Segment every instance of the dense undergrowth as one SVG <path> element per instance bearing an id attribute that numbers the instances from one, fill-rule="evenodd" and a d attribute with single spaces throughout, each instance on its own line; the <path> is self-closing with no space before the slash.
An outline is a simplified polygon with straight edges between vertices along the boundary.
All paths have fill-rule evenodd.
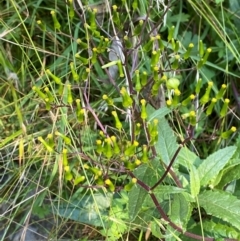
<path id="1" fill-rule="evenodd" d="M 238 123 L 239 119 L 239 64 L 238 11 L 240 7 L 235 1 L 200 1 L 196 0 L 180 1 L 141 0 L 127 1 L 48 1 L 1 1 L 0 60 L 1 67 L 0 72 L 1 183 L 1 240 L 11 240 L 21 227 L 34 227 L 42 238 L 80 240 L 239 240 L 240 224 L 240 171 Z"/>

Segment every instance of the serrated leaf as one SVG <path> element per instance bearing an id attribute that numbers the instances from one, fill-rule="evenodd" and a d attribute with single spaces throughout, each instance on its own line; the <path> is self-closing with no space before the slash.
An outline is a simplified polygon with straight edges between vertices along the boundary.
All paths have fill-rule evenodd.
<path id="1" fill-rule="evenodd" d="M 130 220 L 134 220 L 138 214 L 146 197 L 148 194 L 148 192 L 138 185 L 136 185 L 130 190 L 129 195 L 129 206 L 128 204 L 129 216 Z M 157 179 L 156 172 L 158 166 L 159 166 L 159 160 L 155 160 L 151 162 L 151 167 L 149 164 L 145 164 L 140 166 L 136 169 L 134 170 L 134 174 L 136 177 L 147 185 L 151 186 L 155 183 Z"/>
<path id="2" fill-rule="evenodd" d="M 226 237 L 239 240 L 240 239 L 240 235 L 238 231 L 232 227 L 225 225 L 227 224 L 216 223 L 212 221 L 205 221 L 204 220 L 203 225 L 204 230 L 205 230 L 211 234 L 211 236 L 218 237 Z"/>
<path id="3" fill-rule="evenodd" d="M 227 171 L 223 172 L 223 174 L 221 180 L 218 184 L 217 187 L 218 189 L 222 189 L 224 186 L 232 181 L 239 179 L 240 179 L 240 165 L 238 165 L 227 169 Z"/>
<path id="4" fill-rule="evenodd" d="M 154 112 L 151 113 L 147 119 L 150 123 L 153 119 L 160 119 L 164 117 L 172 111 L 170 109 L 166 107 L 163 107 L 159 109 L 154 111 Z"/>
<path id="5" fill-rule="evenodd" d="M 170 162 L 178 147 L 178 145 L 176 141 L 176 137 L 173 132 L 165 118 L 161 118 L 159 119 L 158 128 L 158 140 L 155 146 L 157 153 L 161 158 L 164 163 L 168 165 Z"/>
<path id="6" fill-rule="evenodd" d="M 240 200 L 226 192 L 218 191 L 205 191 L 198 196 L 199 201 L 199 205 L 204 208 L 207 213 L 207 214 L 212 215 L 225 221 L 229 223 L 233 226 L 240 230 Z"/>
<path id="7" fill-rule="evenodd" d="M 101 227 L 102 225 L 103 227 L 103 221 L 104 217 L 108 217 L 109 213 L 109 209 L 111 202 L 112 198 L 112 194 L 109 194 L 111 193 L 105 195 L 101 193 L 97 193 L 93 195 L 87 195 L 83 197 L 78 200 L 70 200 L 67 202 L 61 203 L 59 207 L 57 207 L 54 211 L 56 214 L 64 218 L 74 220 L 83 223 Z"/>
<path id="8" fill-rule="evenodd" d="M 194 165 L 197 167 L 200 159 L 199 158 L 195 153 L 191 151 L 185 146 L 180 150 L 180 151 L 177 157 L 176 163 L 180 164 L 180 165 L 184 166 L 189 169 L 190 169 L 191 166 Z"/>
<path id="9" fill-rule="evenodd" d="M 155 145 L 156 150 L 158 155 L 160 155 L 162 159 L 165 164 L 169 164 L 169 163 L 171 159 L 178 147 L 175 136 L 167 121 L 160 115 L 161 110 L 162 108 L 156 113 L 160 113 L 154 117 L 156 118 L 154 119 L 158 119 L 158 140 L 156 144 Z M 152 117 L 156 111 L 153 107 L 149 106 L 147 106 L 147 112 L 148 116 L 152 118 Z M 167 111 L 163 110 L 163 113 L 167 113 Z"/>
<path id="10" fill-rule="evenodd" d="M 193 164 L 190 168 L 190 186 L 191 194 L 194 198 L 195 197 L 199 194 L 200 190 L 200 181 L 198 172 L 194 165 Z"/>
<path id="11" fill-rule="evenodd" d="M 182 194 L 174 194 L 170 212 L 169 215 L 171 221 L 179 226 L 184 229 L 185 229 L 190 218 L 190 216 L 192 209 L 190 204 L 185 198 Z"/>
<path id="12" fill-rule="evenodd" d="M 202 162 L 198 169 L 199 176 L 201 184 L 202 185 L 207 185 L 210 180 L 215 178 L 219 172 L 220 172 L 236 151 L 236 147 L 235 146 L 231 146 L 223 149 L 219 150 L 211 155 L 206 159 Z"/>

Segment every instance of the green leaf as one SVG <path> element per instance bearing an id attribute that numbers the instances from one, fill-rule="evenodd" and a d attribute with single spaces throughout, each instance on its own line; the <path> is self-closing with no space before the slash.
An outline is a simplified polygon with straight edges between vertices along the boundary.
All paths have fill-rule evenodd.
<path id="1" fill-rule="evenodd" d="M 174 194 L 173 197 L 173 199 L 169 215 L 171 221 L 179 226 L 184 229 L 185 229 L 190 218 L 191 212 L 192 212 L 192 208 L 190 204 L 185 198 L 182 194 Z"/>
<path id="2" fill-rule="evenodd" d="M 207 185 L 211 179 L 214 179 L 217 175 L 223 168 L 233 155 L 236 150 L 236 147 L 232 146 L 219 150 L 211 155 L 206 159 L 202 162 L 198 169 L 199 176 L 201 183 L 201 185 Z"/>
<path id="3" fill-rule="evenodd" d="M 199 202 L 200 206 L 204 208 L 207 213 L 223 220 L 229 223 L 233 226 L 240 230 L 240 200 L 226 192 L 220 191 L 205 191 L 199 195 Z"/>
<path id="4" fill-rule="evenodd" d="M 239 179 L 240 179 L 240 165 L 236 165 L 238 166 L 233 166 L 227 169 L 226 171 L 224 170 L 221 181 L 218 183 L 217 187 L 218 189 L 222 189 L 224 186 L 232 181 Z"/>
<path id="5" fill-rule="evenodd" d="M 178 145 L 176 141 L 176 138 L 174 134 L 167 121 L 163 118 L 159 118 L 158 129 L 158 140 L 155 146 L 157 153 L 165 164 L 169 164 L 178 147 Z"/>
<path id="6" fill-rule="evenodd" d="M 217 223 L 216 223 L 212 221 L 206 221 L 202 223 L 204 224 L 203 225 L 204 229 L 205 230 L 211 234 L 211 236 L 218 237 L 226 237 L 239 240 L 240 239 L 240 235 L 238 231 L 232 227 L 225 224 Z"/>
<path id="7" fill-rule="evenodd" d="M 130 220 L 134 220 L 138 214 L 146 197 L 148 194 L 148 192 L 138 185 L 134 185 L 132 189 L 130 190 L 129 195 L 129 203 L 128 207 L 129 211 L 129 216 Z M 138 168 L 134 170 L 134 174 L 137 178 L 145 183 L 145 184 L 150 186 L 154 184 L 157 180 L 157 175 L 156 170 L 159 165 L 159 160 L 155 160 L 151 162 L 151 167 L 147 164 L 142 165 L 138 167 Z"/>
<path id="8" fill-rule="evenodd" d="M 158 119 L 162 118 L 171 112 L 171 110 L 170 109 L 166 107 L 163 107 L 159 109 L 154 111 L 154 112 L 151 113 L 147 119 L 150 123 L 153 119 Z"/>
<path id="9" fill-rule="evenodd" d="M 177 163 L 189 169 L 190 169 L 191 166 L 194 165 L 197 167 L 200 159 L 199 158 L 195 153 L 191 151 L 185 146 L 180 150 L 180 151 L 177 157 L 176 163 Z"/>
<path id="10" fill-rule="evenodd" d="M 79 200 L 71 200 L 67 203 L 68 202 L 61 203 L 60 206 L 55 208 L 54 212 L 58 215 L 64 218 L 74 220 L 83 223 L 101 227 L 104 225 L 103 219 L 106 218 L 105 219 L 109 216 L 109 212 L 108 210 L 111 204 L 112 196 L 113 195 L 109 193 L 105 195 L 101 193 L 96 193 L 93 195 L 87 195 L 83 197 L 82 198 L 81 196 Z"/>
<path id="11" fill-rule="evenodd" d="M 199 194 L 200 190 L 200 183 L 199 174 L 197 170 L 193 164 L 190 168 L 190 186 L 191 194 L 194 198 L 195 197 Z"/>

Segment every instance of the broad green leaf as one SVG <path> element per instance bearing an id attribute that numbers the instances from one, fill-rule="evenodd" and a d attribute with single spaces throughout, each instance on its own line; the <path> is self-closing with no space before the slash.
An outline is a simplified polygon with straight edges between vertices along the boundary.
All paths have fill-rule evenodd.
<path id="1" fill-rule="evenodd" d="M 199 158 L 195 153 L 191 151 L 185 146 L 180 150 L 180 151 L 177 157 L 176 163 L 180 164 L 181 165 L 186 167 L 186 168 L 190 169 L 191 166 L 194 165 L 197 167 L 200 159 Z"/>
<path id="2" fill-rule="evenodd" d="M 211 155 L 206 159 L 202 162 L 198 169 L 199 176 L 201 183 L 201 185 L 207 185 L 211 179 L 214 179 L 217 175 L 223 168 L 233 155 L 237 147 L 231 146 L 223 149 L 219 150 Z"/>
<path id="3" fill-rule="evenodd" d="M 106 195 L 99 193 L 95 193 L 97 194 L 80 197 L 79 196 L 79 200 L 70 200 L 68 203 L 66 202 L 63 203 L 53 211 L 60 216 L 64 218 L 74 220 L 83 223 L 101 227 L 105 224 L 103 224 L 103 219 L 109 216 L 109 210 L 108 210 L 111 204 L 112 196 L 113 195 L 109 193 Z"/>
<path id="4" fill-rule="evenodd" d="M 129 206 L 128 204 L 129 212 L 129 216 L 130 220 L 134 220 L 138 214 L 148 193 L 148 192 L 138 185 L 136 185 L 130 190 L 129 195 Z M 155 160 L 151 162 L 151 166 L 147 164 L 146 164 L 139 166 L 135 171 L 134 169 L 134 174 L 138 179 L 142 181 L 146 184 L 150 186 L 151 186 L 156 182 L 157 178 L 156 170 L 159 165 L 159 160 Z"/>
<path id="5" fill-rule="evenodd" d="M 151 113 L 147 119 L 150 123 L 153 119 L 158 119 L 162 118 L 171 112 L 171 110 L 170 109 L 166 107 L 163 107 L 159 109 L 154 111 L 154 112 Z"/>
<path id="6" fill-rule="evenodd" d="M 158 140 L 155 146 L 157 153 L 165 164 L 169 164 L 176 151 L 178 147 L 178 145 L 176 141 L 176 138 L 166 119 L 162 118 L 159 118 L 158 129 Z"/>
<path id="7" fill-rule="evenodd" d="M 200 188 L 200 181 L 198 172 L 194 165 L 193 164 L 190 168 L 190 186 L 191 194 L 194 198 L 195 197 L 199 194 Z"/>
<path id="8" fill-rule="evenodd" d="M 225 171 L 223 172 L 221 180 L 218 184 L 217 187 L 219 189 L 221 189 L 227 184 L 234 180 L 240 179 L 240 165 L 236 165 L 238 166 L 233 166 L 229 168 Z"/>
<path id="9" fill-rule="evenodd" d="M 207 214 L 212 215 L 225 221 L 229 223 L 233 226 L 240 230 L 240 200 L 226 192 L 220 191 L 205 191 L 198 196 L 200 206 L 204 208 L 207 213 Z"/>
<path id="10" fill-rule="evenodd" d="M 191 212 L 192 212 L 192 208 L 190 204 L 185 198 L 182 194 L 174 194 L 172 203 L 171 208 L 169 212 L 169 216 L 171 220 L 172 221 L 179 226 L 184 229 L 185 229 L 190 218 Z"/>
<path id="11" fill-rule="evenodd" d="M 162 159 L 162 160 L 165 164 L 169 164 L 169 163 L 171 159 L 178 147 L 175 136 L 167 121 L 163 118 L 162 117 L 168 113 L 168 109 L 162 108 L 157 111 L 152 107 L 151 106 L 147 106 L 147 113 L 150 119 L 151 118 L 158 119 L 159 123 L 158 124 L 158 140 L 155 146 L 157 153 Z"/>
<path id="12" fill-rule="evenodd" d="M 205 230 L 211 234 L 211 236 L 218 237 L 226 237 L 234 239 L 240 240 L 240 236 L 239 231 L 238 231 L 231 226 L 225 225 L 227 224 L 216 223 L 212 221 L 205 221 L 204 223 L 203 221 L 203 226 L 204 230 Z"/>

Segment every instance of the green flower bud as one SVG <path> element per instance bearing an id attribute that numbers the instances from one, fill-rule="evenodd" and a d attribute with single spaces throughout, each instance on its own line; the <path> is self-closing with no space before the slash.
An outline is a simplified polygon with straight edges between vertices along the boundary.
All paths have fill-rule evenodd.
<path id="1" fill-rule="evenodd" d="M 226 98 L 224 101 L 224 104 L 220 112 L 220 116 L 222 117 L 226 116 L 228 107 L 230 100 Z"/>
<path id="2" fill-rule="evenodd" d="M 86 176 L 80 176 L 76 177 L 74 181 L 74 185 L 78 185 L 79 183 L 84 182 L 86 178 L 84 177 Z"/>
<path id="3" fill-rule="evenodd" d="M 144 71 L 143 72 L 140 77 L 141 77 L 141 85 L 144 86 L 147 84 L 147 73 L 148 72 Z"/>
<path id="4" fill-rule="evenodd" d="M 214 106 L 217 101 L 217 99 L 216 98 L 212 98 L 211 102 L 206 111 L 206 114 L 207 116 L 211 114 Z"/>
<path id="5" fill-rule="evenodd" d="M 73 99 L 71 89 L 71 84 L 68 84 L 67 87 L 67 91 L 68 89 L 67 94 L 67 103 L 71 105 L 73 103 Z"/>
<path id="6" fill-rule="evenodd" d="M 72 21 L 75 15 L 74 7 L 73 4 L 73 0 L 69 0 L 69 16 L 71 21 Z"/>
<path id="7" fill-rule="evenodd" d="M 113 143 L 113 150 L 114 154 L 119 154 L 120 153 L 120 149 L 117 143 L 116 138 L 115 136 L 111 136 L 111 139 Z"/>
<path id="8" fill-rule="evenodd" d="M 74 68 L 74 64 L 72 61 L 70 64 L 70 67 L 72 74 L 73 79 L 77 82 L 79 82 L 79 76 L 76 72 Z"/>
<path id="9" fill-rule="evenodd" d="M 77 41 L 77 44 L 81 47 L 81 51 L 82 50 L 88 49 L 88 44 L 84 42 L 80 39 L 77 39 L 76 43 Z"/>
<path id="10" fill-rule="evenodd" d="M 80 124 L 84 122 L 85 118 L 85 109 L 81 109 L 78 111 L 77 109 L 77 119 Z"/>
<path id="11" fill-rule="evenodd" d="M 172 38 L 171 41 L 172 49 L 174 50 L 176 45 L 175 42 L 174 38 Z"/>
<path id="12" fill-rule="evenodd" d="M 81 56 L 79 55 L 81 54 L 77 53 L 75 54 L 75 58 L 79 59 L 83 65 L 89 65 L 89 60 L 88 59 Z"/>
<path id="13" fill-rule="evenodd" d="M 88 10 L 89 15 L 90 27 L 92 31 L 96 30 L 97 26 L 96 21 L 96 16 L 97 10 L 96 8 L 92 10 L 90 7 Z"/>
<path id="14" fill-rule="evenodd" d="M 175 55 L 175 58 L 172 64 L 172 69 L 176 70 L 177 69 L 179 65 L 180 55 Z"/>
<path id="15" fill-rule="evenodd" d="M 202 79 L 200 78 L 197 82 L 196 89 L 195 90 L 196 94 L 199 94 L 202 86 Z"/>
<path id="16" fill-rule="evenodd" d="M 136 70 L 135 73 L 135 88 L 137 92 L 138 93 L 139 93 L 142 87 L 140 81 L 139 70 Z"/>
<path id="17" fill-rule="evenodd" d="M 152 124 L 151 122 L 148 127 L 150 138 L 151 142 L 150 144 L 152 145 L 157 142 L 158 138 L 158 119 L 154 119 Z"/>
<path id="18" fill-rule="evenodd" d="M 147 100 L 143 99 L 139 102 L 141 102 L 141 116 L 142 120 L 146 120 L 147 118 L 146 103 L 146 101 Z"/>
<path id="19" fill-rule="evenodd" d="M 148 52 L 152 50 L 153 48 L 153 44 L 155 39 L 156 38 L 152 36 L 151 38 L 150 36 L 150 40 L 143 46 L 143 50 L 146 52 Z"/>
<path id="20" fill-rule="evenodd" d="M 106 101 L 109 106 L 112 106 L 114 103 L 112 99 L 110 98 L 105 94 L 102 96 L 102 99 Z"/>
<path id="21" fill-rule="evenodd" d="M 226 90 L 227 86 L 226 84 L 222 84 L 220 91 L 217 93 L 216 99 L 221 99 L 223 96 Z"/>
<path id="22" fill-rule="evenodd" d="M 117 11 L 117 6 L 115 5 L 112 6 L 113 10 L 113 21 L 119 29 L 121 26 L 121 22 L 119 17 L 119 13 Z"/>
<path id="23" fill-rule="evenodd" d="M 130 157 L 134 155 L 135 153 L 136 147 L 140 144 L 136 141 L 134 141 L 133 144 L 132 144 L 128 147 L 126 149 L 124 153 L 126 156 Z"/>
<path id="24" fill-rule="evenodd" d="M 237 130 L 235 126 L 232 126 L 231 129 L 225 132 L 221 133 L 221 138 L 226 139 L 228 139 L 230 136 L 231 135 L 235 132 L 237 131 L 235 130 Z"/>
<path id="25" fill-rule="evenodd" d="M 130 182 L 124 186 L 124 190 L 126 191 L 130 191 L 135 184 L 137 183 L 137 179 L 136 178 L 132 178 L 131 182 Z"/>
<path id="26" fill-rule="evenodd" d="M 200 59 L 197 64 L 197 69 L 200 69 L 203 65 L 204 64 L 203 59 Z"/>
<path id="27" fill-rule="evenodd" d="M 90 167 L 89 170 L 96 176 L 102 176 L 102 171 L 99 169 L 95 167 Z"/>
<path id="28" fill-rule="evenodd" d="M 205 93 L 200 100 L 201 105 L 202 104 L 206 104 L 209 100 L 210 96 L 209 98 L 210 94 L 210 92 L 212 88 L 213 84 L 213 82 L 211 81 L 208 82 L 208 87 L 206 89 Z"/>
<path id="29" fill-rule="evenodd" d="M 196 124 L 196 115 L 195 111 L 190 111 L 189 116 L 190 120 L 190 124 L 193 126 L 197 125 Z"/>
<path id="30" fill-rule="evenodd" d="M 121 87 L 123 88 L 120 90 L 120 92 L 122 96 L 122 103 L 123 107 L 127 108 L 132 106 L 133 102 L 133 101 L 127 92 L 127 91 L 125 87 Z"/>
<path id="31" fill-rule="evenodd" d="M 180 102 L 179 97 L 181 94 L 181 92 L 177 89 L 175 89 L 174 92 L 174 96 L 172 101 L 172 105 L 175 106 L 177 106 Z"/>
<path id="32" fill-rule="evenodd" d="M 39 95 L 39 97 L 43 99 L 44 101 L 47 97 L 37 86 L 33 86 L 32 89 L 34 91 Z"/>
<path id="33" fill-rule="evenodd" d="M 178 41 L 176 41 L 174 51 L 176 54 L 179 50 L 180 46 L 180 42 Z"/>
<path id="34" fill-rule="evenodd" d="M 46 24 L 41 21 L 42 20 L 37 20 L 37 24 L 39 25 L 43 32 L 44 31 L 45 33 L 46 29 Z"/>
<path id="35" fill-rule="evenodd" d="M 39 138 L 38 136 L 38 139 L 44 146 L 47 150 L 49 152 L 53 152 L 53 148 L 40 136 Z"/>
<path id="36" fill-rule="evenodd" d="M 47 75 L 51 77 L 55 82 L 56 84 L 61 85 L 62 85 L 62 83 L 61 79 L 53 74 L 52 73 L 48 68 L 46 71 Z"/>
<path id="37" fill-rule="evenodd" d="M 112 142 L 110 138 L 110 137 L 109 137 L 105 139 L 103 149 L 103 153 L 109 160 L 113 155 L 111 144 Z"/>
<path id="38" fill-rule="evenodd" d="M 65 144 L 70 145 L 71 143 L 71 139 L 68 137 L 57 131 L 56 130 L 55 135 L 58 136 L 62 137 L 63 141 L 64 139 Z"/>
<path id="39" fill-rule="evenodd" d="M 176 78 L 171 78 L 167 80 L 166 83 L 167 88 L 170 90 L 174 89 L 174 90 L 178 89 L 179 84 L 180 86 L 180 81 Z"/>
<path id="40" fill-rule="evenodd" d="M 141 131 L 141 124 L 140 123 L 136 123 L 135 128 L 135 136 L 139 135 Z"/>
<path id="41" fill-rule="evenodd" d="M 148 149 L 147 145 L 143 145 L 142 148 L 142 153 L 141 162 L 144 163 L 148 163 L 149 159 L 148 154 Z"/>
<path id="42" fill-rule="evenodd" d="M 168 42 L 170 42 L 174 37 L 175 26 L 171 26 L 173 27 L 169 28 L 168 33 Z"/>
<path id="43" fill-rule="evenodd" d="M 100 140 L 96 140 L 96 144 L 97 146 L 96 151 L 98 154 L 102 154 L 103 150 L 102 141 Z"/>
<path id="44" fill-rule="evenodd" d="M 44 89 L 45 93 L 46 91 L 47 97 L 48 98 L 50 103 L 52 103 L 54 100 L 54 98 L 48 87 L 45 87 Z"/>
<path id="45" fill-rule="evenodd" d="M 164 44 L 163 43 L 160 35 L 158 35 L 154 38 L 158 41 L 159 48 L 162 52 L 164 49 Z"/>
<path id="46" fill-rule="evenodd" d="M 118 61 L 117 62 L 118 69 L 119 71 L 119 75 L 120 77 L 124 77 L 123 68 L 121 60 L 120 60 Z"/>
<path id="47" fill-rule="evenodd" d="M 203 58 L 203 64 L 205 64 L 206 63 L 210 53 L 211 53 L 212 49 L 210 48 L 209 47 L 206 51 L 206 52 Z"/>
<path id="48" fill-rule="evenodd" d="M 172 100 L 168 99 L 166 102 L 167 106 L 169 106 L 169 108 L 172 104 Z"/>
<path id="49" fill-rule="evenodd" d="M 63 164 L 64 168 L 65 166 L 69 166 L 67 155 L 68 150 L 64 148 L 62 151 L 62 156 Z"/>
<path id="50" fill-rule="evenodd" d="M 139 20 L 138 24 L 135 28 L 134 31 L 134 35 L 138 36 L 141 32 L 142 31 L 142 27 L 144 22 L 143 20 Z"/>
<path id="51" fill-rule="evenodd" d="M 56 16 L 56 12 L 52 10 L 50 13 L 51 13 L 53 19 L 54 25 L 54 27 L 55 29 L 60 31 L 61 26 L 59 22 L 58 21 L 57 17 Z"/>
<path id="52" fill-rule="evenodd" d="M 91 63 L 94 64 L 97 62 L 97 55 L 98 49 L 97 48 L 93 48 L 92 50 Z"/>
<path id="53" fill-rule="evenodd" d="M 48 141 L 48 145 L 53 148 L 54 148 L 55 143 L 54 142 L 53 138 L 53 134 L 48 134 L 47 137 Z"/>
<path id="54" fill-rule="evenodd" d="M 122 124 L 119 119 L 116 111 L 112 111 L 112 115 L 114 116 L 115 122 L 115 126 L 119 131 L 122 127 Z"/>
<path id="55" fill-rule="evenodd" d="M 159 79 L 159 75 L 158 70 L 159 72 L 159 67 L 158 66 L 154 66 L 153 68 L 153 72 L 154 76 L 153 77 L 154 81 L 157 81 Z"/>
<path id="56" fill-rule="evenodd" d="M 191 101 L 195 99 L 195 95 L 192 94 L 184 100 L 182 101 L 182 105 L 185 106 L 187 106 L 190 102 L 191 104 Z"/>
<path id="57" fill-rule="evenodd" d="M 91 70 L 89 69 L 91 68 L 87 68 L 83 69 L 83 71 L 81 77 L 82 80 L 87 81 Z"/>
<path id="58" fill-rule="evenodd" d="M 45 107 L 47 111 L 48 109 L 48 112 L 51 108 L 51 104 L 49 100 L 49 98 L 47 98 L 43 101 L 45 101 Z"/>
<path id="59" fill-rule="evenodd" d="M 151 66 L 156 66 L 158 64 L 160 56 L 160 52 L 161 54 L 160 50 L 156 51 L 154 51 L 156 50 L 152 51 L 151 62 Z"/>
<path id="60" fill-rule="evenodd" d="M 192 50 L 194 46 L 193 42 L 192 44 L 191 42 L 188 47 L 186 52 L 185 53 L 183 57 L 184 59 L 188 59 L 190 56 Z"/>
<path id="61" fill-rule="evenodd" d="M 110 179 L 106 179 L 105 182 L 105 184 L 110 188 L 108 189 L 112 192 L 114 192 L 115 188 L 114 184 L 112 183 Z"/>
<path id="62" fill-rule="evenodd" d="M 71 172 L 66 172 L 65 175 L 65 180 L 67 181 L 71 181 L 73 178 L 73 176 Z"/>
<path id="63" fill-rule="evenodd" d="M 123 39 L 124 39 L 124 43 L 127 48 L 130 49 L 132 48 L 132 43 L 129 39 L 127 35 L 125 35 Z"/>

